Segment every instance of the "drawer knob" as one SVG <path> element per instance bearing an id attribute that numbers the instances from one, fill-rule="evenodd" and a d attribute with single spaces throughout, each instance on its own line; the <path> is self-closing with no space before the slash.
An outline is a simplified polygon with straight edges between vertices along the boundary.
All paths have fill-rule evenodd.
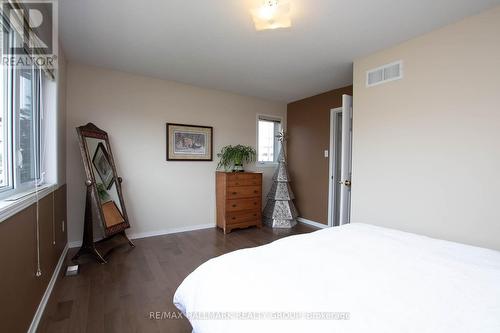
<path id="1" fill-rule="evenodd" d="M 257 194 L 259 192 L 256 190 L 254 190 L 254 193 Z"/>
<path id="2" fill-rule="evenodd" d="M 232 192 L 233 195 L 236 195 L 238 193 L 236 192 Z"/>
<path id="3" fill-rule="evenodd" d="M 237 218 L 233 217 L 232 216 L 232 220 L 235 220 Z"/>
<path id="4" fill-rule="evenodd" d="M 232 207 L 236 207 L 238 205 L 234 204 L 233 203 Z"/>
<path id="5" fill-rule="evenodd" d="M 254 217 L 258 216 L 256 215 L 258 214 L 253 214 Z"/>

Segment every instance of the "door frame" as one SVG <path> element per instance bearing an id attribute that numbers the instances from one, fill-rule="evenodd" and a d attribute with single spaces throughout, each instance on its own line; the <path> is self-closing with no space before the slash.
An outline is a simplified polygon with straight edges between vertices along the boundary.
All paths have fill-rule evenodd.
<path id="1" fill-rule="evenodd" d="M 337 135 L 336 131 L 338 127 L 337 116 L 340 112 L 341 115 L 343 111 L 343 107 L 338 107 L 330 110 L 330 135 L 329 158 L 329 174 L 328 209 L 328 226 L 333 228 L 334 224 L 335 210 L 338 207 L 335 207 L 336 198 L 335 187 L 335 179 L 337 178 L 336 169 L 335 167 L 337 162 L 336 159 L 335 149 L 337 142 Z"/>

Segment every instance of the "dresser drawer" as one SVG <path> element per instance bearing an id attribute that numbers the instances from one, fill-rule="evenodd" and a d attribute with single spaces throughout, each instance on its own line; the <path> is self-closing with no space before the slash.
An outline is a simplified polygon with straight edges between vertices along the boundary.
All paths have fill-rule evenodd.
<path id="1" fill-rule="evenodd" d="M 229 224 L 237 224 L 245 222 L 254 221 L 260 221 L 261 219 L 261 214 L 260 210 L 256 210 L 252 211 L 248 211 L 238 212 L 228 213 L 226 217 L 226 223 Z"/>
<path id="2" fill-rule="evenodd" d="M 255 198 L 241 199 L 227 200 L 226 203 L 226 211 L 229 212 L 233 212 L 247 210 L 258 209 L 260 212 L 261 204 L 261 200 L 260 196 Z"/>
<path id="3" fill-rule="evenodd" d="M 248 198 L 257 197 L 261 197 L 261 187 L 259 186 L 242 186 L 238 187 L 227 187 L 226 198 L 229 200 L 233 199 Z"/>
<path id="4" fill-rule="evenodd" d="M 227 180 L 230 181 L 244 181 L 261 179 L 261 174 L 253 173 L 228 173 L 227 176 Z"/>
<path id="5" fill-rule="evenodd" d="M 261 177 L 250 177 L 246 179 L 233 179 L 229 178 L 227 181 L 227 186 L 229 187 L 242 186 L 260 186 L 262 182 L 262 181 Z"/>

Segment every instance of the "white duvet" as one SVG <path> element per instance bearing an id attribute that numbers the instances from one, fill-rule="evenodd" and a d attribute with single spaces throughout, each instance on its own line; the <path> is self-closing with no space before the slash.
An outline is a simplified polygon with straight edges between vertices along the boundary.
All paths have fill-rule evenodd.
<path id="1" fill-rule="evenodd" d="M 176 291 L 173 302 L 189 318 L 195 333 L 326 332 L 386 333 L 427 332 L 439 333 L 448 332 L 500 333 L 500 252 L 453 243 L 363 224 L 350 224 L 342 227 L 327 229 L 308 234 L 288 237 L 264 246 L 232 252 L 204 263 L 186 278 Z"/>

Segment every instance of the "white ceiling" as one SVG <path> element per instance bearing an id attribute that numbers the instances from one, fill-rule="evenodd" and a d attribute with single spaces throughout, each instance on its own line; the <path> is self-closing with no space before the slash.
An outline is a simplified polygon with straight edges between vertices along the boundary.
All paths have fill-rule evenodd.
<path id="1" fill-rule="evenodd" d="M 500 3 L 500 0 L 292 0 L 293 28 L 282 30 L 255 31 L 249 10 L 253 0 L 59 0 L 61 41 L 69 60 L 164 79 L 278 101 L 288 102 L 352 83 L 352 63 L 354 59 L 393 45 L 476 13 Z"/>

